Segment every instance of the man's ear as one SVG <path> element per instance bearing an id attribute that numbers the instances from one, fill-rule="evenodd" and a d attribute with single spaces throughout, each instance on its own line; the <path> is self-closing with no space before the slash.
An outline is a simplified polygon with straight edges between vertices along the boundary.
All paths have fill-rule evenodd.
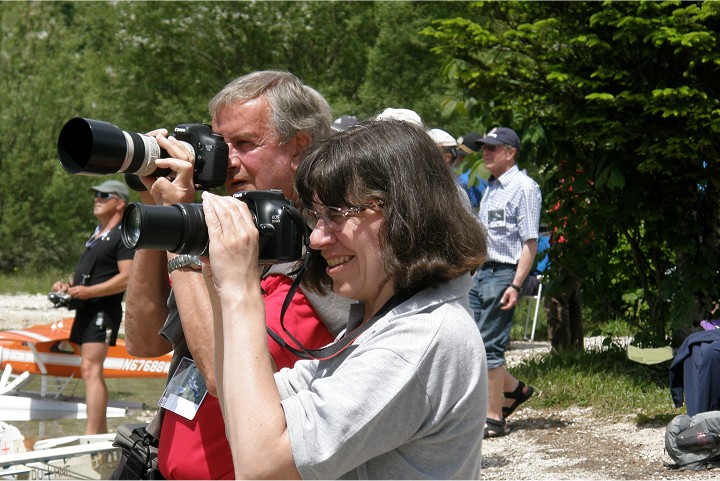
<path id="1" fill-rule="evenodd" d="M 298 167 L 303 154 L 312 141 L 310 134 L 306 132 L 299 132 L 293 137 L 292 141 L 294 145 L 294 149 L 292 161 L 292 166 L 294 171 Z"/>

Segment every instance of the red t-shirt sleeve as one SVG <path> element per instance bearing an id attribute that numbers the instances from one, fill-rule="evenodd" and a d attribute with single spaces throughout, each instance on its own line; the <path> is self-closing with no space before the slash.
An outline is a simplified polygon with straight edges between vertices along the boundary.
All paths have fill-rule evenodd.
<path id="1" fill-rule="evenodd" d="M 298 288 L 285 314 L 284 323 L 285 329 L 291 333 L 306 349 L 317 349 L 331 343 L 334 339 L 317 314 L 300 288 Z M 261 286 L 266 294 L 264 295 L 266 314 L 266 325 L 292 346 L 298 348 L 281 326 L 280 319 L 283 304 L 292 284 L 292 279 L 284 275 L 278 274 L 268 276 L 261 281 Z M 276 363 L 278 369 L 285 367 L 292 367 L 299 358 L 288 350 L 282 347 L 268 335 L 269 350 Z"/>

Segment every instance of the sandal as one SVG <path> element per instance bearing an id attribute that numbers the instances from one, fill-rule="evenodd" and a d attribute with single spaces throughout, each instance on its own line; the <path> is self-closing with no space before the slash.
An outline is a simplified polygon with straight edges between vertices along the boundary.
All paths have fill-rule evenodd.
<path id="1" fill-rule="evenodd" d="M 484 430 L 484 435 L 483 439 L 499 437 L 507 435 L 510 431 L 505 420 L 506 419 L 498 420 L 487 418 Z"/>
<path id="2" fill-rule="evenodd" d="M 511 406 L 501 408 L 504 418 L 509 417 L 521 404 L 525 402 L 533 395 L 534 391 L 533 386 L 527 386 L 527 392 L 524 392 L 525 384 L 520 380 L 517 388 L 511 392 L 504 392 L 504 397 L 508 399 L 515 399 Z"/>

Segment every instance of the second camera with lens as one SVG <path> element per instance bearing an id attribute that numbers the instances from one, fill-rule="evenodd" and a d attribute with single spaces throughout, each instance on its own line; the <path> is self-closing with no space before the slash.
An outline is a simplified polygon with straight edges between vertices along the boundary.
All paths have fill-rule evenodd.
<path id="1" fill-rule="evenodd" d="M 144 134 L 124 131 L 112 124 L 97 120 L 77 117 L 68 121 L 63 127 L 59 135 L 57 148 L 59 159 L 64 169 L 71 174 L 102 175 L 121 173 L 158 177 L 170 174 L 170 169 L 157 169 L 155 163 L 158 158 L 169 157 L 168 153 L 160 148 L 155 138 Z M 210 126 L 202 123 L 188 123 L 176 126 L 173 134 L 194 156 L 194 183 L 203 188 L 217 187 L 224 184 L 226 178 L 229 149 L 222 136 L 213 132 Z"/>
<path id="2" fill-rule="evenodd" d="M 121 229 L 123 242 L 129 249 L 159 249 L 179 254 L 200 255 L 208 255 L 209 239 L 202 204 L 194 203 L 184 203 L 162 206 L 130 203 L 124 212 Z M 302 258 L 306 234 L 305 224 L 295 207 L 277 190 L 239 192 L 232 196 L 247 204 L 254 218 L 259 234 L 259 264 L 272 264 L 295 261 Z"/>

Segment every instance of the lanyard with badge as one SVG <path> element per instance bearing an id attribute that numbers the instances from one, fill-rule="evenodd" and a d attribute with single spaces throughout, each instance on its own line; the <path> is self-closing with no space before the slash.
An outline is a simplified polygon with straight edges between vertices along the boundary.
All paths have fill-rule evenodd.
<path id="1" fill-rule="evenodd" d="M 187 419 L 192 420 L 195 416 L 208 391 L 205 381 L 194 361 L 184 356 L 167 385 L 165 390 L 162 396 L 158 402 L 159 406 Z"/>

